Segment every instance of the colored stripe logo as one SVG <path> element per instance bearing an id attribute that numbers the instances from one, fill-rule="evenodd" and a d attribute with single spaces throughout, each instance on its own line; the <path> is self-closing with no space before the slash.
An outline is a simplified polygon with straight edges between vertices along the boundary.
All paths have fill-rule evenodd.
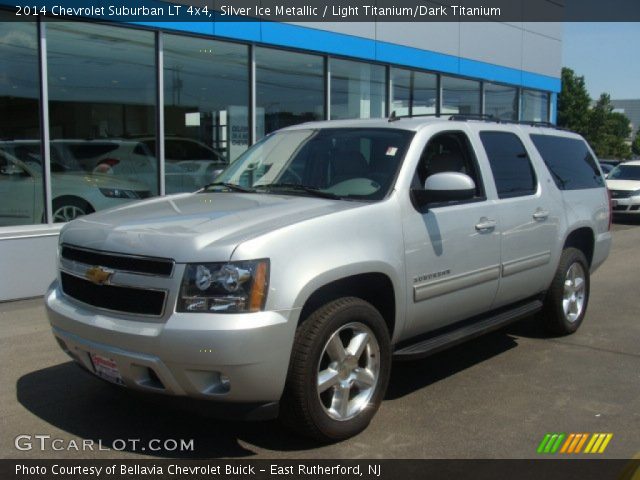
<path id="1" fill-rule="evenodd" d="M 581 453 L 588 454 L 602 454 L 605 450 L 613 437 L 613 433 L 547 433 L 540 443 L 537 449 L 537 454 L 577 454 Z"/>

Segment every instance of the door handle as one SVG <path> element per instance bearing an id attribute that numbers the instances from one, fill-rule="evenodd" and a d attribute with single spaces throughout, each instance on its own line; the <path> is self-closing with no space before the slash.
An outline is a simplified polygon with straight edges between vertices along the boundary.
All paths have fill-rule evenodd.
<path id="1" fill-rule="evenodd" d="M 479 232 L 487 232 L 493 230 L 496 226 L 497 224 L 495 220 L 486 218 L 486 217 L 480 218 L 480 222 L 475 225 L 475 229 Z"/>
<path id="2" fill-rule="evenodd" d="M 534 212 L 533 216 L 534 220 L 540 221 L 545 220 L 549 217 L 549 212 L 545 210 L 541 210 L 539 209 Z"/>

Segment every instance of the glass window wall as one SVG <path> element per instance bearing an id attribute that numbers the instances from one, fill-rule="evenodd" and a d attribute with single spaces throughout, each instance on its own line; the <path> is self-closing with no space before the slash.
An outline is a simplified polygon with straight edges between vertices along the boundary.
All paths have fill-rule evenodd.
<path id="1" fill-rule="evenodd" d="M 41 223 L 45 219 L 44 208 L 43 163 L 40 142 L 38 36 L 35 22 L 19 21 L 10 21 L 14 15 L 0 11 L 0 226 L 9 226 Z"/>
<path id="2" fill-rule="evenodd" d="M 334 59 L 330 59 L 330 66 L 331 78 L 330 82 L 331 94 L 331 119 L 373 118 L 385 116 L 386 97 L 385 93 L 386 77 L 385 67 L 368 63 Z"/>
<path id="3" fill-rule="evenodd" d="M 471 115 L 480 113 L 480 82 L 466 79 L 452 77 L 442 76 L 442 105 L 441 112 L 443 115 L 452 114 L 466 114 Z"/>
<path id="4" fill-rule="evenodd" d="M 549 96 L 547 92 L 527 90 L 522 90 L 522 111 L 521 120 L 525 121 L 540 122 L 547 122 L 549 119 Z"/>
<path id="5" fill-rule="evenodd" d="M 395 111 L 397 116 L 408 115 L 414 115 L 435 114 L 437 111 L 437 101 L 438 97 L 437 82 L 437 75 L 404 69 L 392 68 L 391 73 L 392 95 L 392 102 L 391 111 Z"/>
<path id="6" fill-rule="evenodd" d="M 518 119 L 518 99 L 517 88 L 504 85 L 489 83 L 484 83 L 485 90 L 484 95 L 485 109 L 484 113 L 495 117 L 502 120 L 515 121 Z"/>
<path id="7" fill-rule="evenodd" d="M 52 201 L 54 222 L 67 221 L 81 215 L 158 193 L 158 163 L 154 152 L 145 142 L 156 139 L 156 81 L 155 40 L 152 32 L 80 22 L 49 22 L 47 26 L 49 108 L 52 166 L 56 157 L 60 162 L 59 172 L 52 173 Z M 178 180 L 175 184 L 167 182 L 167 193 L 185 190 Z"/>
<path id="8" fill-rule="evenodd" d="M 256 136 L 258 140 L 265 135 L 278 129 L 288 126 L 309 121 L 322 120 L 325 114 L 324 75 L 324 57 L 266 48 L 255 47 L 256 75 Z"/>
<path id="9" fill-rule="evenodd" d="M 248 47 L 244 45 L 173 35 L 163 35 L 164 70 L 165 177 L 167 188 L 180 177 L 179 187 L 186 191 L 201 187 L 213 180 L 218 172 L 244 152 L 249 147 L 249 92 Z M 144 142 L 151 151 L 155 151 L 155 138 Z"/>

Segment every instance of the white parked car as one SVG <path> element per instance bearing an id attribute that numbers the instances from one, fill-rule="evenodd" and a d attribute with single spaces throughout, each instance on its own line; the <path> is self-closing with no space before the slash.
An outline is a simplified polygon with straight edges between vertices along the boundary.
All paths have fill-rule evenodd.
<path id="1" fill-rule="evenodd" d="M 145 183 L 151 191 L 156 191 L 158 172 L 158 163 L 154 154 L 143 142 L 136 140 L 108 139 L 99 139 L 95 140 L 55 140 L 51 141 L 52 151 L 58 149 L 62 156 L 71 156 L 85 171 L 112 175 Z M 165 189 L 168 194 L 194 191 L 199 188 L 195 176 L 179 166 L 167 162 L 165 168 Z"/>
<path id="2" fill-rule="evenodd" d="M 222 154 L 221 154 L 202 142 L 194 139 L 175 136 L 167 136 L 165 139 L 165 156 L 166 166 L 171 165 L 179 168 L 194 179 L 198 187 L 204 186 L 212 182 L 223 169 L 228 165 Z M 156 152 L 156 139 L 151 137 L 137 138 L 141 142 L 152 152 Z"/>
<path id="3" fill-rule="evenodd" d="M 55 222 L 66 222 L 88 213 L 112 207 L 119 206 L 128 201 L 149 197 L 151 193 L 146 185 L 103 174 L 90 174 L 86 172 L 68 170 L 63 164 L 51 162 L 52 178 L 53 216 Z M 44 205 L 42 181 L 42 167 L 38 156 L 33 156 L 31 161 L 21 161 L 6 150 L 16 146 L 3 141 L 0 145 L 0 216 L 0 226 L 40 223 L 44 217 Z"/>
<path id="4" fill-rule="evenodd" d="M 617 214 L 640 214 L 640 160 L 621 163 L 611 170 L 608 175 L 606 180 L 607 186 L 611 194 L 613 206 L 613 211 Z"/>

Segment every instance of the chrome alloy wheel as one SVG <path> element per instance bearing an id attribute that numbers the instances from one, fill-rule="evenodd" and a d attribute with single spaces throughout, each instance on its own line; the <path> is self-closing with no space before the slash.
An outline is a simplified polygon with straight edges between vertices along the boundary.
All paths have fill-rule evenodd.
<path id="1" fill-rule="evenodd" d="M 371 330 L 363 324 L 358 322 L 353 322 L 345 325 L 332 334 L 325 346 L 320 357 L 317 370 L 317 391 L 322 406 L 330 418 L 340 421 L 350 420 L 362 412 L 368 405 L 375 391 L 380 371 L 380 349 L 377 339 Z"/>
<path id="2" fill-rule="evenodd" d="M 53 217 L 54 223 L 61 223 L 70 221 L 78 217 L 87 214 L 82 208 L 74 205 L 67 205 L 59 208 L 53 212 Z"/>
<path id="3" fill-rule="evenodd" d="M 583 312 L 586 298 L 586 277 L 584 269 L 580 263 L 574 261 L 567 271 L 565 278 L 562 304 L 565 317 L 569 322 L 575 322 Z"/>

